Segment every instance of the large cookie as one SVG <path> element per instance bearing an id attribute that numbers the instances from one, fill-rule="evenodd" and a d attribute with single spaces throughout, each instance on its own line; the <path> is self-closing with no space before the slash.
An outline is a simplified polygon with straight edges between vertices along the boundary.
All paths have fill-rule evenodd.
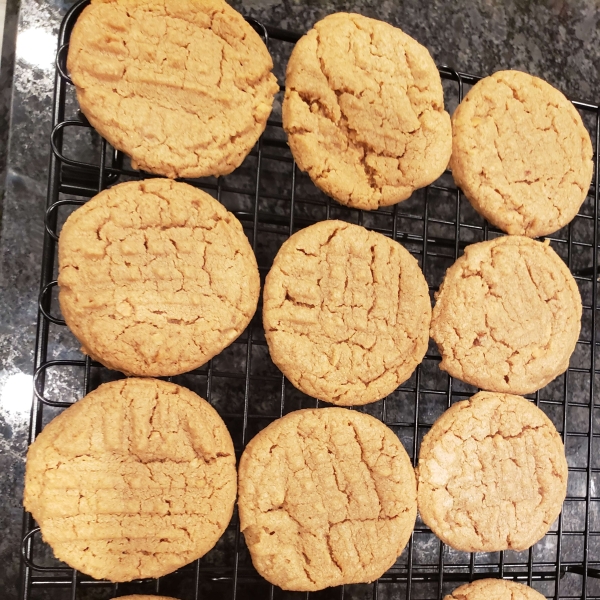
<path id="1" fill-rule="evenodd" d="M 458 550 L 469 552 L 521 551 L 527 549 L 543 537 L 559 515 L 566 494 L 568 471 L 562 440 L 549 418 L 534 404 L 519 396 L 481 392 L 468 400 L 456 403 L 438 419 L 423 440 L 419 454 L 418 479 L 418 505 L 421 518 L 443 542 Z"/>
<path id="2" fill-rule="evenodd" d="M 518 71 L 501 71 L 479 81 L 468 93 L 452 117 L 453 143 L 451 165 L 454 178 L 476 210 L 493 224 L 510 234 L 537 237 L 555 232 L 573 219 L 588 193 L 593 171 L 591 139 L 578 112 L 562 93 L 541 79 Z"/>
<path id="3" fill-rule="evenodd" d="M 299 231 L 283 244 L 266 279 L 263 302 L 263 319 L 266 338 L 273 361 L 297 388 L 314 397 L 339 405 L 358 405 L 376 401 L 391 393 L 410 376 L 425 354 L 428 345 L 431 308 L 427 283 L 415 258 L 397 242 L 359 226 L 339 221 L 323 221 Z"/>
<path id="4" fill-rule="evenodd" d="M 108 579 L 116 582 L 165 575 L 202 556 L 214 546 L 231 519 L 236 493 L 236 464 L 232 440 L 221 418 L 207 402 L 189 390 L 167 382 L 151 379 L 127 379 L 104 384 L 52 420 L 29 448 L 26 467 L 24 505 L 40 526 L 43 538 L 53 549 L 56 557 L 73 567 L 97 579 Z"/>
<path id="5" fill-rule="evenodd" d="M 431 323 L 431 336 L 436 342 L 442 356 L 440 367 L 452 376 L 485 390 L 518 394 L 534 393 L 567 369 L 570 357 L 576 346 L 581 325 L 582 306 L 578 287 L 567 266 L 549 245 L 519 236 L 505 236 L 496 239 L 467 246 L 463 255 L 449 268 L 437 295 Z"/>
<path id="6" fill-rule="evenodd" d="M 69 327 L 82 344 L 85 352 L 108 367 L 130 374 L 149 376 L 175 375 L 201 366 L 237 338 L 249 323 L 256 309 L 260 288 L 260 281 L 255 257 L 239 221 L 218 202 L 207 194 L 189 185 L 164 179 L 122 183 L 100 193 L 68 218 L 59 238 L 59 299 L 62 312 Z"/>
<path id="7" fill-rule="evenodd" d="M 250 442 L 241 457 L 239 471 L 239 501 L 240 526 L 251 554 L 254 566 L 264 578 L 286 590 L 312 591 L 338 585 L 374 581 L 393 565 L 409 539 L 416 517 L 416 488 L 414 472 L 409 458 L 397 436 L 380 421 L 368 415 L 336 407 L 295 411 L 272 423 Z"/>
<path id="8" fill-rule="evenodd" d="M 82 111 L 94 127 L 114 146 L 131 156 L 133 167 L 171 177 L 196 177 L 227 174 L 239 166 L 265 128 L 278 85 L 272 71 L 273 63 L 267 49 L 258 35 L 242 16 L 221 0 L 163 0 L 159 3 L 148 0 L 92 0 L 79 17 L 71 35 L 67 64 Z"/>
<path id="9" fill-rule="evenodd" d="M 454 590 L 451 594 L 445 596 L 444 600 L 544 600 L 545 596 L 528 586 L 511 581 L 499 579 L 481 579 L 468 584 L 463 585 Z"/>
<path id="10" fill-rule="evenodd" d="M 287 67 L 285 99 L 283 105 L 283 123 L 292 152 L 301 170 L 306 171 L 317 186 L 342 204 L 368 210 L 397 203 L 409 197 L 415 189 L 428 185 L 440 176 L 447 166 L 451 152 L 451 132 L 450 117 L 444 110 L 443 91 L 438 71 L 427 49 L 397 28 L 383 22 L 355 14 L 337 13 L 320 20 L 295 46 Z"/>

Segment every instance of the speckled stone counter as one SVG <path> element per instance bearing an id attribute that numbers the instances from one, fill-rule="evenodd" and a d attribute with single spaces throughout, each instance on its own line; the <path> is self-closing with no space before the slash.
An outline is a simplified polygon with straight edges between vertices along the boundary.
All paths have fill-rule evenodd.
<path id="1" fill-rule="evenodd" d="M 15 69 L 11 87 L 11 69 L 3 69 L 2 92 L 5 104 L 12 89 L 10 118 L 0 118 L 0 163 L 6 158 L 6 179 L 0 189 L 6 189 L 1 201 L 0 264 L 0 529 L 0 598 L 10 600 L 17 597 L 22 510 L 21 499 L 32 384 L 32 370 L 47 176 L 56 37 L 62 17 L 73 3 L 56 0 L 22 0 L 19 14 Z M 600 97 L 600 5 L 597 0 L 548 0 L 541 2 L 518 0 L 433 0 L 375 1 L 371 0 L 315 1 L 237 0 L 231 4 L 243 13 L 275 26 L 301 32 L 325 15 L 337 11 L 352 11 L 388 21 L 402 29 L 428 47 L 437 63 L 475 74 L 484 75 L 503 68 L 521 69 L 544 78 L 574 99 L 599 102 Z M 4 61 L 11 60 L 10 42 L 4 44 Z M 16 18 L 16 4 L 9 4 L 8 18 Z M 62 589 L 56 598 L 68 598 L 68 592 Z"/>

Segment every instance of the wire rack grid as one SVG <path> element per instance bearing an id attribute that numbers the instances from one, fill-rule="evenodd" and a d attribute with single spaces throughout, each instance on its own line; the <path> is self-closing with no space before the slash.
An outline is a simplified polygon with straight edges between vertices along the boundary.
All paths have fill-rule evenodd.
<path id="1" fill-rule="evenodd" d="M 595 388 L 599 382 L 597 324 L 598 239 L 600 110 L 596 103 L 574 102 L 593 138 L 596 176 L 583 207 L 571 224 L 551 237 L 551 243 L 573 272 L 583 298 L 582 334 L 567 372 L 530 398 L 547 413 L 563 436 L 569 464 L 569 488 L 562 514 L 549 533 L 529 551 L 476 554 L 461 553 L 443 545 L 419 519 L 404 553 L 384 576 L 372 584 L 345 586 L 311 594 L 285 592 L 268 584 L 253 569 L 236 516 L 215 548 L 203 558 L 164 578 L 120 584 L 94 580 L 55 560 L 29 513 L 24 515 L 20 599 L 106 599 L 133 593 L 161 593 L 185 600 L 205 598 L 307 598 L 439 600 L 459 584 L 483 577 L 504 577 L 532 585 L 549 598 L 600 599 L 600 457 L 596 440 L 600 435 L 600 405 L 594 404 Z M 336 218 L 363 225 L 401 242 L 418 258 L 433 295 L 446 271 L 468 244 L 502 235 L 474 212 L 448 174 L 399 205 L 370 213 L 342 207 L 318 191 L 294 163 L 281 128 L 281 91 L 265 132 L 242 166 L 229 176 L 187 181 L 213 195 L 240 219 L 255 251 L 263 281 L 278 248 L 294 231 L 320 220 Z M 65 65 L 70 33 L 87 0 L 77 3 L 66 15 L 59 34 L 48 191 L 35 356 L 34 391 L 29 441 L 33 440 L 52 417 L 103 382 L 123 377 L 82 355 L 59 314 L 56 292 L 56 249 L 60 227 L 68 214 L 101 190 L 117 182 L 148 176 L 130 168 L 128 160 L 99 137 L 79 112 Z M 260 320 L 261 306 L 244 335 L 202 368 L 170 379 L 197 392 L 217 408 L 231 432 L 238 457 L 247 442 L 269 422 L 294 409 L 325 405 L 296 391 L 270 361 Z M 396 432 L 416 465 L 420 441 L 437 417 L 454 402 L 468 397 L 477 390 L 440 372 L 438 351 L 432 343 L 421 365 L 407 382 L 384 400 L 359 409 L 378 417 Z M 249 20 L 273 53 L 277 77 L 282 84 L 287 56 L 300 35 Z M 448 110 L 452 110 L 478 78 L 440 66 Z"/>

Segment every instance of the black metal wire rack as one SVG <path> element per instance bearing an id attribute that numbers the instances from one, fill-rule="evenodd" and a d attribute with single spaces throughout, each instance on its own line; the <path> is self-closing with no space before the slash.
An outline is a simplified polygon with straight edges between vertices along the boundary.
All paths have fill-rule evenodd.
<path id="1" fill-rule="evenodd" d="M 570 225 L 551 237 L 551 243 L 571 269 L 580 288 L 584 305 L 581 336 L 567 372 L 531 398 L 547 413 L 562 434 L 569 463 L 569 490 L 561 516 L 548 534 L 529 551 L 482 554 L 461 553 L 442 545 L 420 520 L 402 556 L 384 576 L 372 584 L 346 586 L 312 594 L 284 592 L 267 584 L 253 569 L 236 516 L 215 548 L 203 558 L 164 578 L 121 584 L 93 580 L 54 560 L 31 516 L 24 514 L 20 599 L 106 599 L 133 593 L 163 594 L 186 600 L 205 598 L 316 598 L 438 600 L 461 583 L 484 577 L 504 577 L 532 585 L 547 597 L 600 599 L 600 454 L 597 450 L 600 433 L 600 405 L 594 403 L 595 390 L 600 381 L 597 366 L 598 254 L 600 107 L 594 103 L 574 102 L 592 136 L 595 152 L 595 179 L 579 214 Z M 261 277 L 265 275 L 279 246 L 296 230 L 322 219 L 337 218 L 364 225 L 403 243 L 418 259 L 434 295 L 446 268 L 454 262 L 467 244 L 500 235 L 473 211 L 448 174 L 395 207 L 368 213 L 339 206 L 320 193 L 295 166 L 280 125 L 280 93 L 265 133 L 241 167 L 227 177 L 187 181 L 211 193 L 240 219 L 257 255 Z M 78 110 L 65 65 L 70 33 L 87 0 L 76 4 L 65 17 L 60 31 L 53 111 L 53 125 L 35 357 L 34 396 L 30 430 L 30 443 L 52 417 L 104 381 L 122 377 L 80 354 L 60 315 L 56 295 L 56 248 L 60 227 L 69 213 L 99 191 L 119 181 L 149 176 L 129 168 L 127 159 L 101 139 Z M 249 439 L 275 418 L 301 407 L 324 405 L 292 388 L 270 360 L 258 315 L 241 338 L 199 370 L 171 379 L 196 391 L 215 406 L 231 430 L 238 456 Z M 364 408 L 396 431 L 416 465 L 420 441 L 435 419 L 452 403 L 469 396 L 476 390 L 440 372 L 434 343 L 413 377 L 387 398 Z M 287 56 L 300 35 L 249 21 L 266 42 L 274 58 L 276 73 L 282 83 Z M 447 107 L 451 110 L 479 78 L 440 66 Z"/>

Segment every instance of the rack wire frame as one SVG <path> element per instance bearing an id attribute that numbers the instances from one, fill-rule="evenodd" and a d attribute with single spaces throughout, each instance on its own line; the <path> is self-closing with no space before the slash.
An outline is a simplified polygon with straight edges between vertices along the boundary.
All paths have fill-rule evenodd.
<path id="1" fill-rule="evenodd" d="M 439 542 L 419 520 L 401 559 L 380 580 L 368 585 L 338 587 L 318 593 L 284 593 L 261 579 L 251 566 L 235 514 L 224 538 L 224 545 L 217 551 L 222 560 L 207 560 L 214 552 L 165 578 L 122 584 L 94 580 L 50 558 L 31 515 L 24 512 L 20 598 L 110 598 L 128 593 L 170 593 L 184 600 L 208 597 L 240 598 L 405 598 L 409 600 L 439 599 L 459 584 L 483 577 L 507 578 L 532 585 L 550 598 L 600 599 L 600 460 L 596 459 L 600 411 L 594 400 L 597 377 L 598 254 L 600 109 L 597 103 L 574 102 L 590 129 L 594 145 L 595 177 L 585 204 L 573 223 L 550 239 L 572 270 L 584 298 L 584 331 L 578 345 L 582 359 L 554 382 L 554 388 L 538 392 L 530 398 L 552 417 L 564 439 L 569 461 L 570 483 L 565 507 L 556 525 L 541 542 L 525 553 L 504 552 L 487 555 L 456 553 Z M 323 218 L 343 218 L 366 226 L 405 244 L 418 259 L 424 272 L 441 257 L 449 267 L 468 243 L 502 234 L 483 221 L 464 216 L 469 207 L 449 176 L 424 189 L 412 211 L 404 209 L 405 203 L 373 213 L 341 208 L 325 196 L 301 196 L 299 180 L 302 176 L 289 153 L 279 122 L 273 118 L 251 155 L 253 177 L 245 190 L 228 184 L 228 178 L 189 181 L 222 201 L 226 194 L 243 195 L 250 201 L 234 210 L 259 257 L 259 269 L 263 278 L 270 265 L 260 259 L 260 239 L 276 233 L 282 241 L 296 230 Z M 66 118 L 66 94 L 72 84 L 66 72 L 66 53 L 72 26 L 89 0 L 75 4 L 64 18 L 59 35 L 52 121 L 51 150 L 34 367 L 34 393 L 28 442 L 32 443 L 49 417 L 72 402 L 47 398 L 48 379 L 60 380 L 69 369 L 77 371 L 83 393 L 88 393 L 103 380 L 119 376 L 86 357 L 75 359 L 50 357 L 51 327 L 64 327 L 64 322 L 56 313 L 56 254 L 60 210 L 81 206 L 93 195 L 120 180 L 150 176 L 128 168 L 122 154 L 114 150 L 101 138 L 98 162 L 77 160 L 65 155 L 65 132 L 77 128 L 92 129 L 85 117 Z M 233 345 L 243 368 L 227 367 L 227 361 L 213 360 L 193 373 L 202 379 L 201 392 L 215 406 L 218 382 L 235 382 L 240 397 L 235 412 L 216 406 L 228 424 L 235 422 L 238 455 L 252 435 L 272 420 L 301 405 L 323 406 L 322 402 L 307 397 L 293 400 L 294 389 L 276 369 L 255 371 L 256 353 L 269 360 L 259 317 Z M 420 367 L 399 391 L 403 399 L 391 397 L 364 408 L 396 430 L 416 465 L 420 440 L 433 421 L 422 418 L 423 408 L 433 398 L 443 409 L 476 391 L 447 376 L 438 384 L 432 373 L 440 359 L 432 345 Z M 267 161 L 285 164 L 288 193 L 265 192 L 261 181 Z M 294 45 L 300 35 L 248 20 L 268 45 Z M 440 66 L 441 76 L 460 102 L 467 86 L 475 84 L 480 78 Z M 278 389 L 279 398 L 270 414 L 253 410 L 252 388 L 257 386 Z M 451 212 L 439 217 L 434 209 L 436 193 Z M 401 414 L 394 409 L 400 400 L 408 410 Z M 428 278 L 432 293 L 438 287 Z M 420 544 L 422 535 L 429 541 Z"/>

